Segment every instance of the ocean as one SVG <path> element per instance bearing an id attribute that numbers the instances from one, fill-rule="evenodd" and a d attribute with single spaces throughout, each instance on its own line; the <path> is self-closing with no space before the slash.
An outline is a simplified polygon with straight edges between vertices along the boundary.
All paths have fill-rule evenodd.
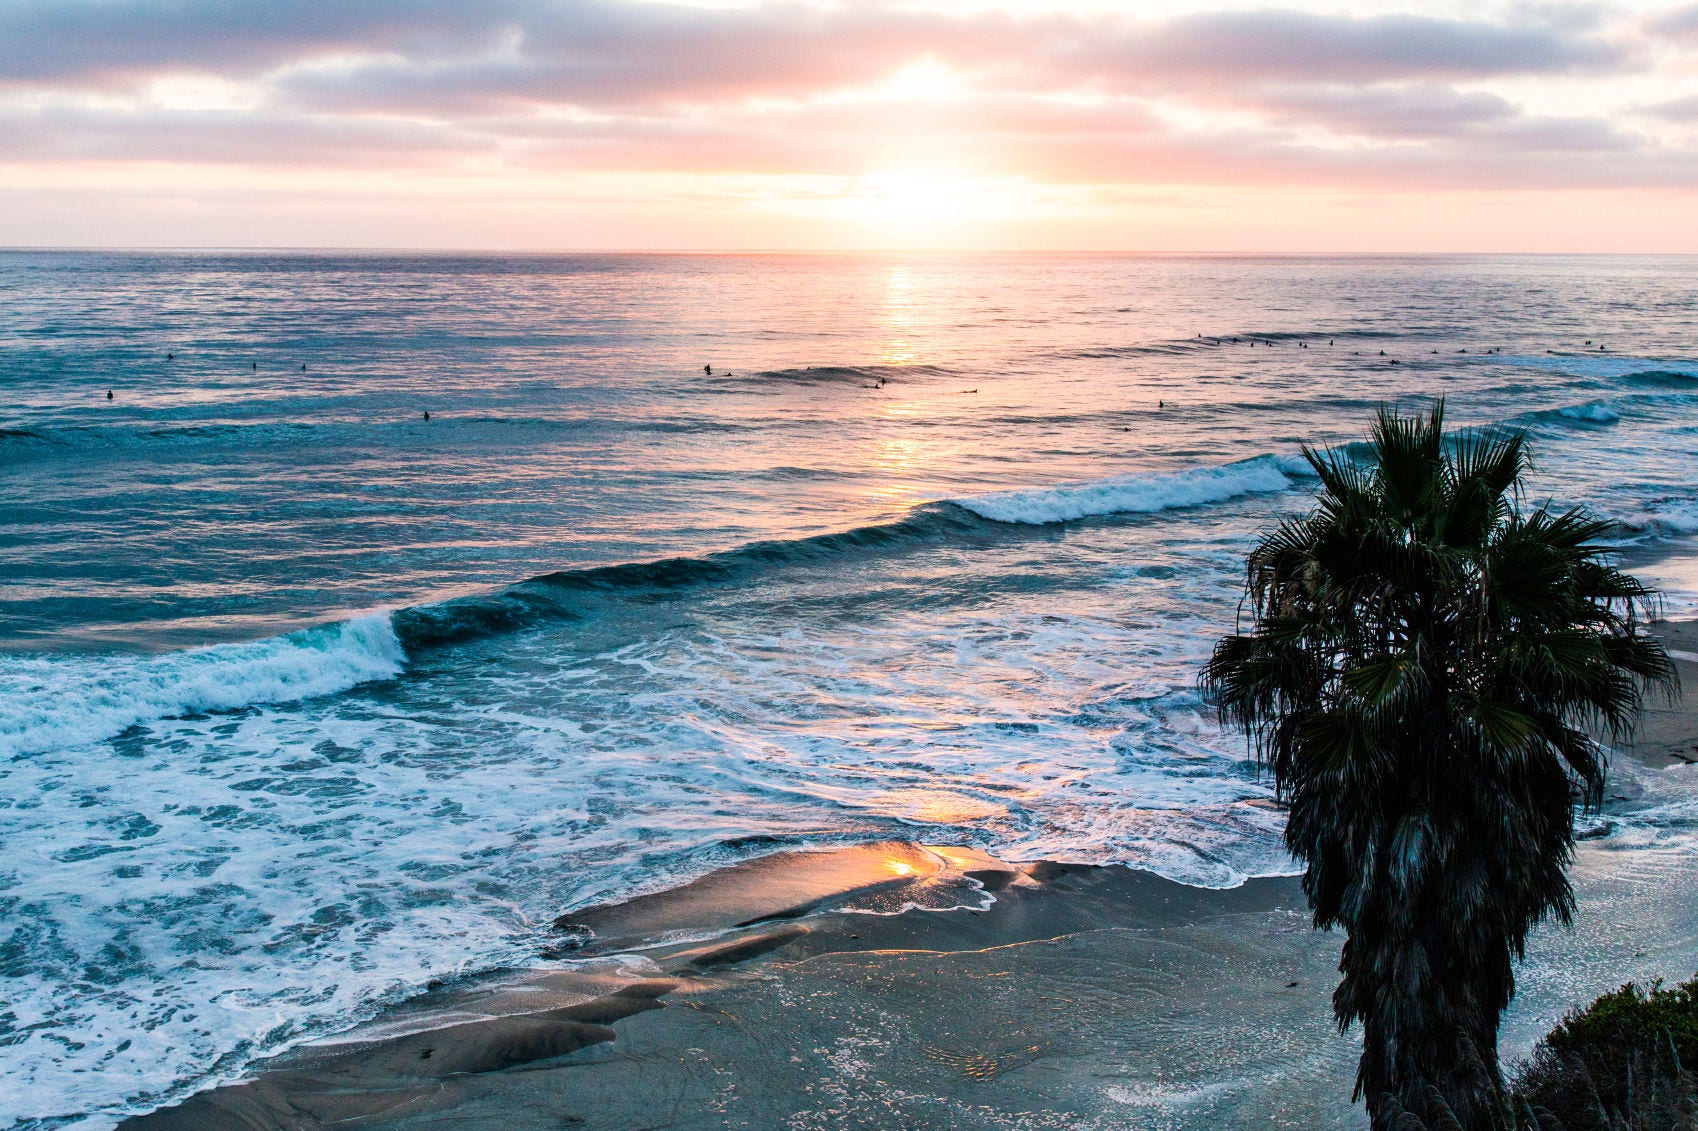
<path id="1" fill-rule="evenodd" d="M 894 838 L 979 846 L 1007 859 L 1121 862 L 1207 888 L 1290 871 L 1278 813 L 1241 737 L 1219 731 L 1195 689 L 1199 662 L 1236 620 L 1244 554 L 1259 532 L 1309 498 L 1300 444 L 1357 441 L 1382 402 L 1416 409 L 1443 395 L 1451 424 L 1525 427 L 1537 462 L 1529 503 L 1583 504 L 1621 522 L 1621 554 L 1670 589 L 1670 613 L 1698 611 L 1698 598 L 1657 569 L 1698 533 L 1698 260 L 1687 258 L 1280 258 L 1064 256 L 540 255 L 0 252 L 0 1127 L 99 1127 L 242 1073 L 260 1057 L 348 1027 L 433 982 L 537 963 L 561 912 L 661 889 L 774 849 Z"/>

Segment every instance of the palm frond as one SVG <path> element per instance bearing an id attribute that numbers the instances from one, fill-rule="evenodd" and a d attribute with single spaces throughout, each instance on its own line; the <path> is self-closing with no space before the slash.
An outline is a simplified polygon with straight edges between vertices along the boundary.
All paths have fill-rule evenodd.
<path id="1" fill-rule="evenodd" d="M 1478 1113 L 1502 1099 L 1494 1052 L 1497 1017 L 1514 991 L 1513 965 L 1535 923 L 1571 916 L 1574 897 L 1564 871 L 1573 854 L 1576 807 L 1598 804 L 1604 793 L 1607 753 L 1590 735 L 1628 736 L 1646 691 L 1674 686 L 1674 666 L 1644 627 L 1658 606 L 1655 591 L 1616 569 L 1603 542 L 1613 527 L 1583 509 L 1523 508 L 1522 478 L 1531 465 L 1523 432 L 1487 429 L 1444 438 L 1442 403 L 1423 416 L 1380 411 L 1361 459 L 1342 449 L 1302 449 L 1320 481 L 1313 511 L 1282 522 L 1259 542 L 1245 565 L 1246 629 L 1218 642 L 1200 678 L 1225 723 L 1244 728 L 1287 811 L 1286 844 L 1306 866 L 1303 884 L 1317 926 L 1342 926 L 1348 932 L 1333 1009 L 1341 1027 L 1361 1023 L 1365 1045 L 1358 1077 L 1379 1127 L 1396 1103 L 1428 1103 L 1431 1088 L 1454 1110 Z M 1455 1067 L 1459 1039 L 1484 1056 L 1481 1072 Z"/>

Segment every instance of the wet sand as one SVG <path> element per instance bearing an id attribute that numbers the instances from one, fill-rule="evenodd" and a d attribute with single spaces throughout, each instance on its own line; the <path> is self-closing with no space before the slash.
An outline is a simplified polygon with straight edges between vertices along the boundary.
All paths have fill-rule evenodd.
<path id="1" fill-rule="evenodd" d="M 1359 1045 L 1334 1027 L 1329 1006 L 1341 936 L 1313 931 L 1295 878 L 1256 880 L 1229 891 L 1196 890 L 1122 867 L 1007 863 L 968 849 L 894 842 L 817 852 L 776 852 L 669 892 L 569 914 L 557 923 L 546 967 L 427 996 L 336 1041 L 288 1053 L 254 1081 L 198 1094 L 179 1106 L 125 1122 L 132 1131 L 312 1128 L 879 1128 L 1364 1127 L 1348 1098 Z M 1504 1028 L 1505 1056 L 1520 1055 L 1564 1010 L 1630 978 L 1689 975 L 1698 958 L 1698 897 L 1689 892 L 1694 850 L 1651 847 L 1608 833 L 1583 843 L 1574 873 L 1581 908 L 1574 929 L 1538 932 Z M 1632 758 L 1619 766 L 1600 831 L 1654 802 L 1698 787 L 1698 717 L 1688 706 L 1650 704 Z M 1659 625 L 1670 649 L 1698 658 L 1698 623 Z M 1698 661 L 1678 660 L 1685 686 L 1698 687 Z"/>
<path id="2" fill-rule="evenodd" d="M 1659 769 L 1675 763 L 1698 763 L 1698 719 L 1693 718 L 1698 709 L 1698 621 L 1671 621 L 1658 624 L 1655 630 L 1673 659 L 1680 678 L 1683 694 L 1673 699 L 1654 694 L 1642 710 L 1635 742 L 1625 751 L 1644 766 Z"/>
<path id="3" fill-rule="evenodd" d="M 563 935 L 594 927 L 598 940 L 578 952 L 591 966 L 490 988 L 425 1007 L 415 1021 L 449 1027 L 294 1055 L 288 1068 L 125 1125 L 135 1129 L 251 1127 L 1040 1127 L 1125 1126 L 1131 1113 L 1217 1087 L 1223 1066 L 1322 1080 L 1348 1076 L 1354 1047 L 1334 1034 L 1326 998 L 1338 941 L 1310 930 L 1295 880 L 1259 880 L 1230 891 L 1203 891 L 1120 867 L 1004 864 L 977 853 L 894 842 L 821 853 L 782 853 L 723 871 L 673 893 L 569 917 Z M 1343 1113 L 1327 1088 L 1287 1088 L 1283 1125 L 1312 1126 Z M 667 936 L 663 943 L 597 969 L 596 955 L 630 944 L 642 932 Z M 906 903 L 957 910 L 893 912 Z"/>

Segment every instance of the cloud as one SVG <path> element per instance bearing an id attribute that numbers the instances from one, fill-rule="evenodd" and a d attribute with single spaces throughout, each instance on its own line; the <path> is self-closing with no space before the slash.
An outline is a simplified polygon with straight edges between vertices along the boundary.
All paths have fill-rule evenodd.
<path id="1" fill-rule="evenodd" d="M 1644 108 L 1641 112 L 1671 122 L 1682 123 L 1698 122 L 1698 95 L 1658 103 Z"/>
<path id="2" fill-rule="evenodd" d="M 387 0 L 362 0 L 358 3 L 312 0 L 287 4 L 234 0 L 13 0 L 0 6 L 0 75 L 10 82 L 63 86 L 103 85 L 115 80 L 186 71 L 220 74 L 249 74 L 302 59 L 337 54 L 398 53 L 419 57 L 452 55 L 494 44 L 494 36 L 520 12 L 498 0 L 485 5 L 419 4 Z"/>
<path id="3" fill-rule="evenodd" d="M 1623 51 L 1605 39 L 1567 27 L 1544 25 L 1513 27 L 1481 21 L 1394 14 L 1355 18 L 1294 11 L 1260 11 L 1196 14 L 1125 34 L 1092 49 L 1110 73 L 1170 80 L 1188 77 L 1209 81 L 1253 79 L 1262 81 L 1375 83 L 1419 79 L 1477 78 L 1495 75 L 1553 74 L 1618 66 L 1627 61 Z"/>
<path id="4" fill-rule="evenodd" d="M 1623 65 L 1624 53 L 1596 35 L 1555 27 L 1512 28 L 1481 21 L 1457 21 L 1418 16 L 1336 17 L 1289 11 L 1236 12 L 1189 16 L 1158 23 L 1115 16 L 1051 16 L 1022 19 L 996 14 L 960 16 L 861 8 L 824 11 L 797 7 L 713 10 L 583 4 L 535 21 L 510 23 L 500 48 L 485 56 L 464 52 L 449 56 L 380 52 L 330 68 L 304 67 L 284 80 L 286 93 L 310 106 L 339 109 L 425 107 L 442 112 L 477 112 L 504 103 L 554 103 L 611 108 L 748 98 L 797 98 L 878 81 L 912 60 L 928 59 L 1002 90 L 1049 91 L 1082 87 L 1118 93 L 1243 86 L 1261 82 L 1364 83 L 1563 73 Z M 501 38 L 490 28 L 481 41 Z"/>
<path id="5" fill-rule="evenodd" d="M 1646 26 L 1648 31 L 1655 35 L 1679 42 L 1698 43 L 1698 3 L 1668 11 L 1648 21 Z"/>
<path id="6" fill-rule="evenodd" d="M 1481 85 L 1504 79 L 1609 77 L 1648 65 L 1590 19 L 1548 15 L 1509 22 L 1402 14 L 1355 16 L 1277 9 L 1196 12 L 1154 20 L 1119 14 L 967 14 L 869 4 L 825 6 L 796 2 L 727 9 L 605 0 L 519 0 L 264 4 L 247 0 L 0 0 L 0 137 L 6 162 L 139 161 L 340 169 L 612 170 L 853 176 L 878 167 L 933 162 L 976 171 L 1091 183 L 1310 183 L 1499 186 L 1663 183 L 1692 174 L 1691 154 L 1621 130 L 1604 118 L 1538 114 Z M 239 82 L 248 104 L 190 110 L 159 94 L 159 83 L 187 74 Z M 921 62 L 957 85 L 933 97 L 903 92 L 890 76 Z M 1697 6 L 1658 16 L 1659 34 L 1678 34 Z"/>
<path id="7" fill-rule="evenodd" d="M 1334 132 L 1370 138 L 1417 139 L 1449 137 L 1507 123 L 1519 117 L 1521 111 L 1507 99 L 1492 93 L 1460 91 L 1448 86 L 1426 83 L 1353 87 L 1334 84 L 1266 87 L 1239 98 L 1242 104 L 1262 111 L 1272 120 L 1286 127 L 1322 126 Z"/>
<path id="8" fill-rule="evenodd" d="M 143 113 L 82 106 L 36 107 L 0 111 L 0 145 L 13 161 L 122 161 L 322 167 L 419 167 L 452 163 L 495 152 L 499 142 L 483 133 L 454 127 L 383 119 L 301 117 L 296 115 L 168 110 Z"/>
<path id="9" fill-rule="evenodd" d="M 996 13 L 949 14 L 866 5 L 825 8 L 796 3 L 725 9 L 589 0 L 491 0 L 477 4 L 381 1 L 280 4 L 232 0 L 24 0 L 0 6 L 0 75 L 12 83 L 101 87 L 162 73 L 193 72 L 250 77 L 256 72 L 302 67 L 296 88 L 378 93 L 413 86 L 414 93 L 607 103 L 795 93 L 869 81 L 914 58 L 929 57 L 1015 85 L 1095 80 L 1118 88 L 1161 83 L 1260 80 L 1363 82 L 1562 72 L 1621 64 L 1621 50 L 1587 30 L 1553 24 L 1519 26 L 1412 15 L 1348 17 L 1279 10 L 1201 13 L 1156 22 L 1115 15 L 1052 15 L 1022 18 Z"/>

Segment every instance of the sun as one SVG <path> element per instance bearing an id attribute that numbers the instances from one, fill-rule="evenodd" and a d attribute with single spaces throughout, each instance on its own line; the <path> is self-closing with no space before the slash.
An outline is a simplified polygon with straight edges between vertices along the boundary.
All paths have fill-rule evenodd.
<path id="1" fill-rule="evenodd" d="M 963 215 L 963 205 L 969 208 L 978 203 L 979 188 L 968 178 L 937 173 L 889 171 L 867 174 L 852 187 L 848 203 L 849 209 L 865 218 L 887 224 L 927 224 Z"/>
<path id="2" fill-rule="evenodd" d="M 885 242 L 887 246 L 918 247 L 958 244 L 1030 209 L 1030 193 L 1020 184 L 1009 179 L 933 170 L 889 169 L 872 172 L 846 182 L 836 197 L 834 211 L 838 222 L 861 229 L 867 237 Z"/>

